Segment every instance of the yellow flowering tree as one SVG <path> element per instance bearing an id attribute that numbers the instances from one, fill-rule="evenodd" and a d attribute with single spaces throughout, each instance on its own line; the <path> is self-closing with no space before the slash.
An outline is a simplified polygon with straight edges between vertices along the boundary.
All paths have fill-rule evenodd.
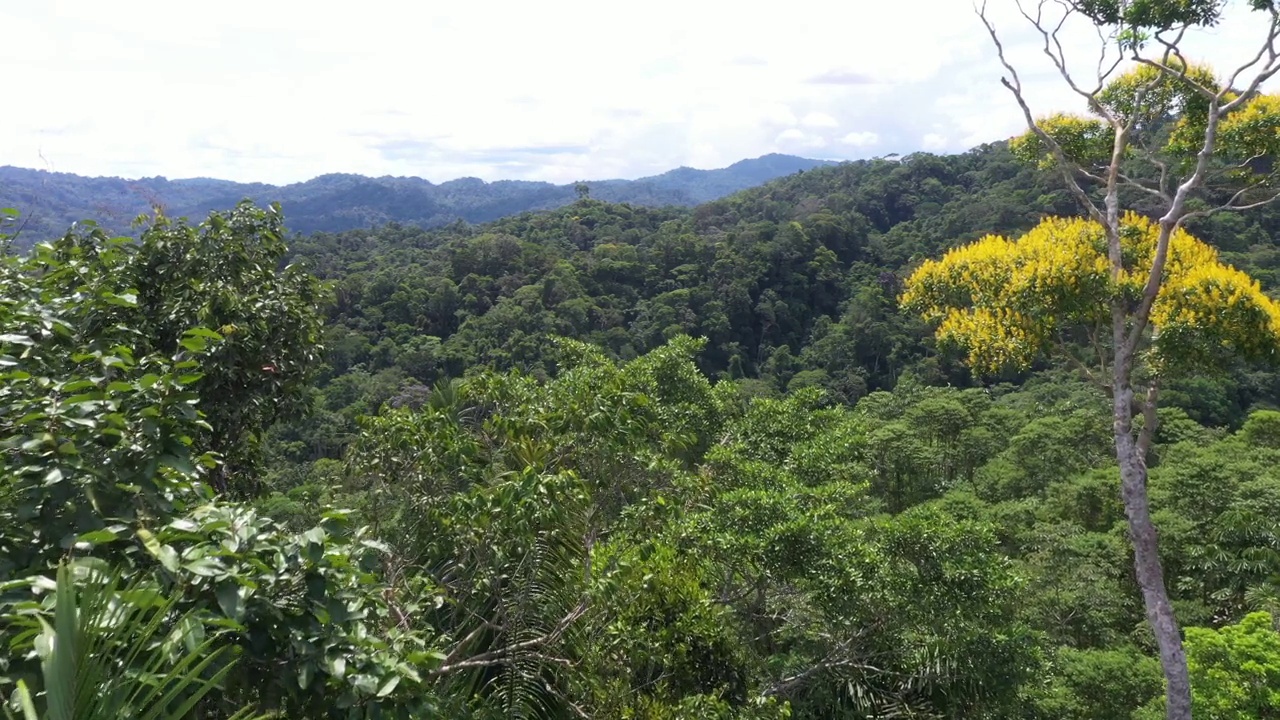
<path id="1" fill-rule="evenodd" d="M 905 302 L 938 323 L 940 339 L 964 346 L 977 370 L 1024 364 L 1051 345 L 1061 332 L 1078 326 L 1089 329 L 1112 401 L 1113 432 L 1137 580 L 1166 681 L 1166 713 L 1170 720 L 1190 720 L 1192 711 L 1190 682 L 1180 629 L 1166 590 L 1146 489 L 1146 452 L 1155 426 L 1158 380 L 1135 392 L 1134 375 L 1157 376 L 1190 364 L 1235 355 L 1270 357 L 1275 354 L 1275 307 L 1248 277 L 1220 263 L 1212 250 L 1182 230 L 1189 219 L 1218 212 L 1246 210 L 1274 201 L 1280 188 L 1275 159 L 1280 153 L 1280 96 L 1263 93 L 1264 84 L 1280 73 L 1280 11 L 1275 0 L 995 0 L 1029 25 L 1054 71 L 1084 105 L 1085 113 L 1036 116 L 995 25 L 1002 12 L 983 2 L 977 9 L 1004 69 L 1003 85 L 1011 92 L 1026 122 L 1027 132 L 1010 143 L 1016 156 L 1058 172 L 1087 219 L 1048 221 L 1015 242 L 990 236 L 921 267 L 910 283 Z M 1225 12 L 1251 12 L 1260 42 L 1227 74 L 1189 61 L 1181 50 L 1186 39 L 1217 24 Z M 1066 56 L 1063 34 L 1079 23 L 1096 30 L 1100 43 L 1095 77 L 1084 78 Z M 1150 221 L 1125 212 L 1124 203 L 1142 196 Z M 1226 202 L 1207 203 L 1205 187 L 1229 188 Z M 1145 418 L 1135 429 L 1135 413 Z"/>
<path id="2" fill-rule="evenodd" d="M 1061 348 L 1060 338 L 1092 334 L 1109 323 L 1112 302 L 1133 303 L 1141 297 L 1161 234 L 1158 223 L 1131 212 L 1121 217 L 1122 268 L 1112 274 L 1104 228 L 1094 221 L 1077 218 L 1048 218 L 1014 242 L 994 234 L 953 250 L 940 259 L 925 261 L 907 281 L 902 303 L 936 325 L 939 343 L 961 349 L 976 372 L 987 374 L 1026 367 L 1042 355 Z M 1220 261 L 1216 250 L 1179 228 L 1169 240 L 1164 278 L 1150 313 L 1150 332 L 1142 348 L 1148 374 L 1155 383 L 1166 374 L 1217 365 L 1237 356 L 1261 361 L 1280 361 L 1280 305 L 1263 293 L 1257 281 Z M 1150 429 L 1139 439 L 1149 442 Z"/>

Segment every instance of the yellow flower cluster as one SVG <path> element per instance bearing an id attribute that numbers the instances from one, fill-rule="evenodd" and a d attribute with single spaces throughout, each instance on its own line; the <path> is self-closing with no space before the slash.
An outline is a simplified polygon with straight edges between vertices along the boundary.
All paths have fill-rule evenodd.
<path id="1" fill-rule="evenodd" d="M 994 235 L 953 250 L 937 261 L 927 261 L 908 278 L 902 300 L 903 306 L 938 324 L 938 340 L 964 349 L 976 371 L 990 374 L 1008 367 L 1027 367 L 1060 329 L 1104 323 L 1109 319 L 1112 300 L 1135 303 L 1147 281 L 1160 231 L 1158 224 L 1130 212 L 1121 220 L 1122 267 L 1112 270 L 1103 226 L 1085 219 L 1049 218 L 1014 242 Z M 1215 250 L 1184 231 L 1177 231 L 1170 240 L 1163 284 L 1151 315 L 1155 347 L 1160 357 L 1170 363 L 1217 361 L 1227 354 L 1272 358 L 1280 352 L 1280 309 L 1249 276 L 1221 263 Z"/>
<path id="2" fill-rule="evenodd" d="M 978 306 L 964 309 L 951 308 L 937 329 L 937 337 L 943 345 L 953 345 L 966 349 L 971 366 L 980 371 L 995 371 L 1004 367 L 1023 367 L 1034 358 L 1043 342 L 1043 328 L 1031 317 L 1010 309 Z"/>
<path id="3" fill-rule="evenodd" d="M 1204 142 L 1211 103 L 1195 86 L 1218 92 L 1221 86 L 1212 69 L 1206 65 L 1191 64 L 1186 69 L 1187 82 L 1147 65 L 1139 66 L 1115 78 L 1097 96 L 1097 102 L 1120 120 L 1134 119 L 1135 136 L 1125 154 L 1133 155 L 1132 142 L 1139 136 L 1146 137 L 1157 130 L 1170 116 L 1176 119 L 1163 147 L 1164 153 L 1181 158 L 1180 163 L 1191 165 Z M 1223 119 L 1218 132 L 1218 151 L 1224 158 L 1234 161 L 1280 154 L 1280 95 L 1259 95 Z M 1114 129 L 1094 112 L 1089 116 L 1059 113 L 1039 118 L 1035 124 L 1060 146 L 1069 161 L 1086 167 L 1109 162 L 1113 151 Z M 1010 140 L 1010 151 L 1021 160 L 1042 167 L 1052 167 L 1056 161 L 1038 133 L 1029 131 Z M 1227 91 L 1222 102 L 1230 102 L 1239 97 L 1235 91 Z M 1179 70 L 1182 61 L 1170 60 L 1171 67 Z M 1247 176 L 1252 169 L 1238 173 Z"/>
<path id="4" fill-rule="evenodd" d="M 1060 113 L 1036 120 L 1039 128 L 1056 142 L 1070 161 L 1088 165 L 1109 159 L 1113 150 L 1114 138 L 1112 129 L 1101 120 Z M 1056 162 L 1048 147 L 1038 134 L 1030 130 L 1010 140 L 1010 151 L 1023 162 L 1034 163 L 1043 168 L 1052 167 Z"/>
<path id="5" fill-rule="evenodd" d="M 1162 359 L 1171 363 L 1188 365 L 1220 363 L 1234 356 L 1256 359 L 1276 360 L 1280 351 L 1280 307 L 1262 292 L 1259 283 L 1243 272 L 1217 262 L 1183 265 L 1180 272 L 1169 271 L 1152 313 L 1156 347 Z"/>
<path id="6" fill-rule="evenodd" d="M 1219 130 L 1220 145 L 1230 150 L 1233 157 L 1244 158 L 1259 156 L 1273 156 L 1280 152 L 1280 95 L 1258 95 L 1223 120 Z"/>

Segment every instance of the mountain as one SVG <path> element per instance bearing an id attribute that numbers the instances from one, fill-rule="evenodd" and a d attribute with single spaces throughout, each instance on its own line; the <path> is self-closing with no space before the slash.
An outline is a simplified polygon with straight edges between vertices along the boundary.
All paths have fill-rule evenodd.
<path id="1" fill-rule="evenodd" d="M 117 232 L 127 231 L 130 220 L 157 203 L 173 216 L 203 217 L 211 210 L 228 208 L 246 197 L 261 203 L 277 201 L 283 205 L 290 230 L 305 234 L 353 229 L 394 222 L 428 228 L 446 225 L 459 219 L 476 224 L 526 211 L 552 209 L 569 204 L 578 197 L 574 185 L 526 181 L 486 182 L 477 178 L 463 178 L 435 184 L 421 178 L 384 176 L 375 178 L 352 174 L 326 174 L 305 182 L 279 186 L 201 178 L 170 180 L 160 177 L 131 180 L 111 177 L 90 177 L 0 165 L 0 207 L 17 208 L 28 222 L 23 232 L 28 238 L 48 237 L 62 233 L 74 222 L 90 218 Z M 723 169 L 701 170 L 685 167 L 637 180 L 614 179 L 587 183 L 592 197 L 607 201 L 647 206 L 694 206 L 782 176 L 837 163 L 772 153 L 759 158 L 743 160 Z"/>

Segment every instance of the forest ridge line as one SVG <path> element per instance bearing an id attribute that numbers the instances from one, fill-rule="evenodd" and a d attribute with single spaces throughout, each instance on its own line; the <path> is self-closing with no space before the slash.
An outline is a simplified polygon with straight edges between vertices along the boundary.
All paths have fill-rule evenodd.
<path id="1" fill-rule="evenodd" d="M 91 218 L 116 232 L 128 231 L 130 220 L 158 204 L 171 216 L 200 217 L 248 198 L 260 204 L 280 201 L 286 212 L 290 231 L 306 234 L 368 228 L 391 222 L 431 228 L 459 221 L 481 223 L 532 210 L 549 210 L 569 204 L 578 197 L 578 183 L 558 185 L 549 182 L 518 180 L 486 181 L 469 176 L 435 184 L 420 177 L 372 176 L 333 172 L 302 182 L 278 186 L 262 183 L 245 183 L 207 178 L 190 179 L 93 177 L 0 165 L 0 206 L 22 209 L 30 236 L 50 236 L 63 232 L 72 223 Z M 584 181 L 592 198 L 647 206 L 694 206 L 801 171 L 838 164 L 834 161 L 770 154 L 710 170 L 681 167 L 657 175 L 630 180 L 614 179 Z"/>

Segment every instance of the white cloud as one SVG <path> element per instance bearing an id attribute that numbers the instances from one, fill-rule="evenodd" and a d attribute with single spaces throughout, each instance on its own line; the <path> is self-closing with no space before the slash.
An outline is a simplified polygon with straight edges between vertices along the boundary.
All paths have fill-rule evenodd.
<path id="1" fill-rule="evenodd" d="M 877 133 L 868 131 L 847 133 L 840 141 L 843 144 L 861 148 L 870 146 L 876 144 L 880 138 Z"/>
<path id="2" fill-rule="evenodd" d="M 774 103 L 763 108 L 762 112 L 762 116 L 764 120 L 770 123 L 781 126 L 791 126 L 795 125 L 799 122 L 790 108 L 785 105 Z"/>
<path id="3" fill-rule="evenodd" d="M 819 134 L 813 133 L 808 133 L 796 128 L 790 128 L 777 135 L 774 142 L 779 150 L 786 152 L 794 152 L 800 150 L 821 148 L 826 146 L 827 140 Z"/>
<path id="4" fill-rule="evenodd" d="M 801 122 L 802 125 L 813 128 L 835 128 L 839 126 L 839 122 L 835 118 L 828 114 L 823 112 L 809 112 Z"/>
<path id="5" fill-rule="evenodd" d="M 937 133 L 926 133 L 921 140 L 921 149 L 928 151 L 937 151 L 945 149 L 948 144 L 948 139 L 944 136 Z"/>
<path id="6" fill-rule="evenodd" d="M 300 181 L 324 172 L 417 175 L 438 181 L 460 176 L 536 178 L 556 181 L 645 175 L 680 165 L 715 167 L 774 151 L 835 153 L 953 151 L 1020 132 L 1020 111 L 998 81 L 1003 73 L 969 2 L 868 3 L 795 0 L 784 14 L 740 13 L 726 0 L 656 0 L 626 16 L 627 33 L 599 32 L 616 19 L 617 9 L 585 0 L 440 4 L 366 0 L 358 8 L 297 0 L 223 0 L 214 13 L 192 4 L 147 0 L 83 2 L 0 3 L 0 57 L 12 96 L 24 98 L 21 112 L 0 113 L 0 162 L 87 174 L 197 176 L 276 182 Z M 1056 76 L 1010 0 L 1001 0 L 995 20 L 1037 112 L 1080 109 L 1080 102 Z M 1257 46 L 1256 16 L 1239 11 L 1191 48 L 1196 57 L 1224 63 Z M 1088 28 L 1066 38 L 1080 78 L 1093 69 Z"/>

